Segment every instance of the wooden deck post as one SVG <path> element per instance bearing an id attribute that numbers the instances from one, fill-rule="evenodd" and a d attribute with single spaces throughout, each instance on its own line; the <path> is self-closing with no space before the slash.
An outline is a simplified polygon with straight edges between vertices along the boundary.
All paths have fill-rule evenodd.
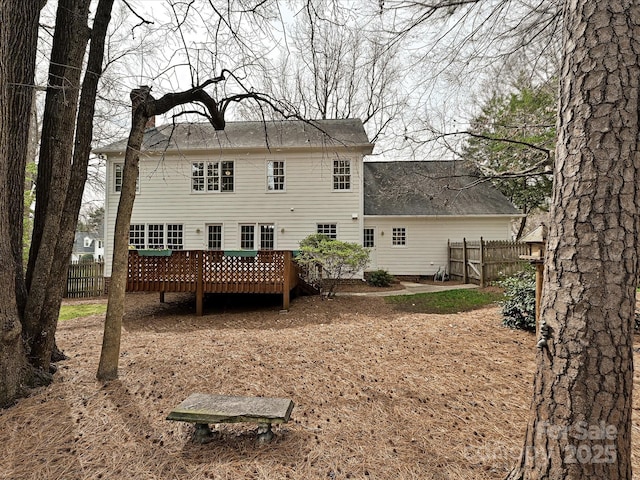
<path id="1" fill-rule="evenodd" d="M 204 256 L 202 251 L 198 251 L 196 255 L 197 260 L 196 263 L 197 272 L 196 273 L 196 316 L 203 316 L 203 259 Z"/>
<path id="2" fill-rule="evenodd" d="M 288 310 L 290 306 L 290 297 L 291 283 L 290 285 L 291 277 L 291 273 L 292 251 L 284 251 L 284 270 L 283 274 L 284 278 L 283 287 L 283 310 Z"/>

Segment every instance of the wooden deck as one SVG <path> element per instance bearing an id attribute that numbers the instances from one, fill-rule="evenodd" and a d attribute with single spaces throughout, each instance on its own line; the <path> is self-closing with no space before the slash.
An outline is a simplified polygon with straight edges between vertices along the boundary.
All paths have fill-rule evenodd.
<path id="1" fill-rule="evenodd" d="M 172 250 L 169 255 L 155 255 L 151 252 L 140 252 L 133 250 L 129 252 L 127 287 L 127 292 L 160 292 L 161 296 L 166 292 L 192 292 L 196 294 L 196 315 L 203 315 L 203 297 L 205 293 L 240 293 L 281 294 L 283 298 L 283 310 L 289 308 L 291 290 L 297 286 L 299 277 L 298 266 L 293 260 L 292 252 L 269 250 L 253 252 L 239 251 L 230 252 L 198 250 Z"/>

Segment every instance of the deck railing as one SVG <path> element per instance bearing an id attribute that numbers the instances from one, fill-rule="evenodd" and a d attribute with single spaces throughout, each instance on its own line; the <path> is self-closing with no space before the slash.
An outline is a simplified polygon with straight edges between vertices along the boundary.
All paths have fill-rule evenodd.
<path id="1" fill-rule="evenodd" d="M 204 293 L 246 293 L 283 294 L 283 309 L 289 309 L 290 291 L 297 285 L 298 277 L 297 265 L 293 260 L 291 251 L 264 250 L 251 252 L 245 251 L 174 250 L 169 252 L 137 251 L 129 251 L 127 290 L 133 292 L 196 292 L 196 309 L 198 315 L 202 315 L 202 301 Z"/>

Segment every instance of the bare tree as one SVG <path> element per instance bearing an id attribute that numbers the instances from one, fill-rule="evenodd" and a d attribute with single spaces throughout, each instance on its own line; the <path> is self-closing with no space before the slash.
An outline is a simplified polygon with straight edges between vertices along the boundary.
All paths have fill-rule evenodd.
<path id="1" fill-rule="evenodd" d="M 223 75 L 211 79 L 186 91 L 174 93 L 167 93 L 157 100 L 151 95 L 149 86 L 136 89 L 131 92 L 132 108 L 132 125 L 126 148 L 122 184 L 115 225 L 111 280 L 100 361 L 96 378 L 105 381 L 116 379 L 118 375 L 118 366 L 128 264 L 129 226 L 135 197 L 139 158 L 146 125 L 150 118 L 163 114 L 177 107 L 198 105 L 205 110 L 198 112 L 205 116 L 216 130 L 225 130 L 225 113 L 230 104 L 245 101 L 251 101 L 264 105 L 283 116 L 287 116 L 286 112 L 276 103 L 266 96 L 255 92 L 245 92 L 217 99 L 206 92 L 206 87 L 216 84 L 226 79 Z"/>
<path id="2" fill-rule="evenodd" d="M 390 122 L 397 118 L 406 106 L 406 95 L 402 90 L 399 46 L 389 45 L 379 30 L 371 25 L 365 25 L 358 13 L 342 6 L 324 1 L 311 0 L 306 2 L 296 16 L 296 22 L 276 61 L 276 66 L 265 70 L 263 82 L 267 91 L 274 97 L 284 99 L 305 118 L 360 118 L 373 142 L 382 136 Z"/>

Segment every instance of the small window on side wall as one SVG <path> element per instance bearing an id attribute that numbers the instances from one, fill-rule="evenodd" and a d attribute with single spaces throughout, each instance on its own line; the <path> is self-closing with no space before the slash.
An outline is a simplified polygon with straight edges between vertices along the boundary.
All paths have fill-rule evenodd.
<path id="1" fill-rule="evenodd" d="M 114 166 L 114 192 L 119 193 L 122 191 L 123 179 L 124 164 L 120 163 L 116 163 Z M 136 193 L 140 192 L 139 183 L 139 175 L 136 181 Z"/>
<path id="2" fill-rule="evenodd" d="M 394 227 L 392 230 L 392 246 L 406 246 L 407 237 L 406 232 L 406 227 Z"/>

